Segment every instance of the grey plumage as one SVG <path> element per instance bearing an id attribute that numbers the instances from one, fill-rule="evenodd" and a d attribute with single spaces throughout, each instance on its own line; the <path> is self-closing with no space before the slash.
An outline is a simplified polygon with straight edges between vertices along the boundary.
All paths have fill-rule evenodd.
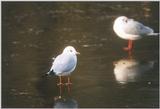
<path id="1" fill-rule="evenodd" d="M 47 74 L 51 74 L 53 71 L 55 75 L 59 76 L 63 76 L 70 75 L 71 72 L 73 72 L 76 66 L 77 62 L 77 58 L 76 54 L 78 54 L 80 53 L 76 51 L 72 46 L 70 46 L 66 47 L 63 51 L 62 54 L 58 55 L 55 59 L 54 57 L 54 60 L 52 64 L 52 66 L 50 70 Z"/>

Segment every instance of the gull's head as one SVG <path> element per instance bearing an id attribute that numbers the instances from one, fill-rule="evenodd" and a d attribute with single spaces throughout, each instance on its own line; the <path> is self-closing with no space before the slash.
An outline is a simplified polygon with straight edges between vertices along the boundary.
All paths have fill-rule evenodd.
<path id="1" fill-rule="evenodd" d="M 123 29 L 123 25 L 124 27 L 127 22 L 128 22 L 128 18 L 124 16 L 119 16 L 121 17 L 116 18 L 114 22 L 113 29 L 118 36 L 122 37 L 121 32 L 122 34 L 124 30 Z M 123 37 L 124 37 L 124 36 L 123 35 Z"/>
<path id="2" fill-rule="evenodd" d="M 115 23 L 127 23 L 128 19 L 126 16 L 121 16 L 117 18 L 116 17 Z"/>
<path id="3" fill-rule="evenodd" d="M 75 54 L 80 54 L 80 53 L 76 51 L 74 47 L 70 46 L 67 46 L 63 51 L 63 53 L 67 53 L 77 55 Z"/>

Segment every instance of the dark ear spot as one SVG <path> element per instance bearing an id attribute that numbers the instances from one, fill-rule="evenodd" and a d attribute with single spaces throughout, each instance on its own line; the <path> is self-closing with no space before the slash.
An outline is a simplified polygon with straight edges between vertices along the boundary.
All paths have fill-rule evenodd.
<path id="1" fill-rule="evenodd" d="M 123 19 L 123 21 L 127 23 L 128 22 L 127 19 Z"/>

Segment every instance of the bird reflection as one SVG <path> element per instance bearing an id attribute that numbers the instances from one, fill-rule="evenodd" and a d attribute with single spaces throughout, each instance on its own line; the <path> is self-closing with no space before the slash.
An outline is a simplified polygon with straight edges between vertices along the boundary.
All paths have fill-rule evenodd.
<path id="1" fill-rule="evenodd" d="M 57 108 L 78 108 L 78 104 L 76 100 L 72 98 L 68 98 L 63 97 L 59 98 L 55 98 L 54 106 L 52 107 Z"/>
<path id="2" fill-rule="evenodd" d="M 135 59 L 131 58 L 127 59 L 121 59 L 113 63 L 114 65 L 114 73 L 116 81 L 119 83 L 125 84 L 129 82 L 135 82 L 139 80 L 144 73 L 153 68 L 154 62 L 155 61 L 149 61 L 145 62 L 139 61 Z"/>
<path id="3" fill-rule="evenodd" d="M 67 85 L 67 87 L 64 87 L 64 85 L 60 85 L 58 86 L 59 88 L 59 96 L 54 97 L 54 103 L 53 107 L 56 108 L 78 108 L 78 104 L 76 100 L 71 97 L 71 85 Z M 66 92 L 65 88 L 67 88 L 67 92 L 68 96 L 66 97 L 64 96 L 65 90 Z"/>

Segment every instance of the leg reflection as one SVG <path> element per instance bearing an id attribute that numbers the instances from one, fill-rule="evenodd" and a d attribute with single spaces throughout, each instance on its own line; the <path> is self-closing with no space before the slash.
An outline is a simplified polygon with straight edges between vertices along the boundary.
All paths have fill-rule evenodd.
<path id="1" fill-rule="evenodd" d="M 68 91 L 69 96 L 71 92 L 71 85 L 72 85 L 70 77 L 68 75 L 67 79 L 67 83 L 66 83 Z"/>
<path id="2" fill-rule="evenodd" d="M 132 51 L 128 51 L 128 59 L 132 59 Z"/>

